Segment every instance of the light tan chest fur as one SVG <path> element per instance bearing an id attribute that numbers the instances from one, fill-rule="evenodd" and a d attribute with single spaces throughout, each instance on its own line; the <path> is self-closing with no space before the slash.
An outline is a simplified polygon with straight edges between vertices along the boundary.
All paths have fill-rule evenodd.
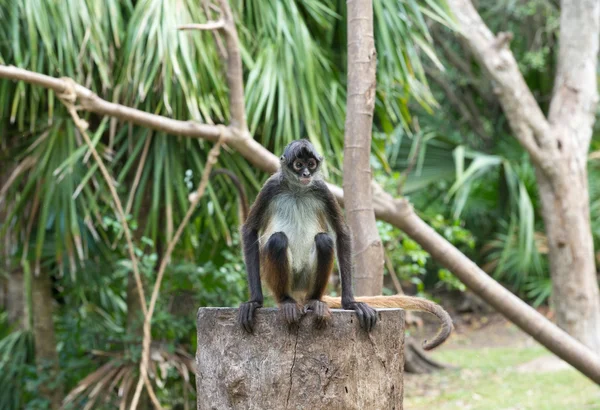
<path id="1" fill-rule="evenodd" d="M 282 194 L 274 198 L 269 207 L 268 213 L 270 217 L 265 227 L 259 234 L 259 242 L 261 251 L 272 234 L 282 231 L 288 239 L 288 259 L 292 273 L 292 290 L 305 290 L 309 283 L 311 277 L 316 269 L 316 251 L 314 239 L 317 234 L 329 231 L 323 203 L 313 196 L 307 195 Z"/>

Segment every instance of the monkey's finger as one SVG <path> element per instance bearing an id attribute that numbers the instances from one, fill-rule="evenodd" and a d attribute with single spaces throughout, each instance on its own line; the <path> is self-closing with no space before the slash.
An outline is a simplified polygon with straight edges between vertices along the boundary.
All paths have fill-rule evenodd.
<path id="1" fill-rule="evenodd" d="M 361 302 L 357 307 L 364 315 L 363 328 L 368 332 L 370 332 L 374 326 L 376 321 L 376 312 L 369 306 Z"/>
<path id="2" fill-rule="evenodd" d="M 253 333 L 253 309 L 251 305 L 247 304 L 243 304 L 240 308 L 240 321 L 245 331 L 249 333 Z"/>
<path id="3" fill-rule="evenodd" d="M 371 328 L 371 315 L 367 307 L 363 304 L 362 306 L 361 304 L 361 311 L 363 312 L 364 318 L 364 329 L 368 332 L 370 332 Z"/>
<path id="4" fill-rule="evenodd" d="M 295 324 L 299 321 L 301 317 L 303 312 L 301 308 L 295 303 L 284 303 L 282 307 L 284 318 L 289 325 Z"/>
<path id="5" fill-rule="evenodd" d="M 242 308 L 240 310 L 240 317 L 239 321 L 242 327 L 247 333 L 251 333 L 251 328 L 249 328 L 247 320 L 247 310 Z"/>
<path id="6" fill-rule="evenodd" d="M 359 321 L 361 327 L 366 328 L 366 324 L 364 314 L 362 310 L 360 305 L 357 305 L 355 309 L 355 311 L 358 317 Z"/>
<path id="7" fill-rule="evenodd" d="M 246 316 L 247 314 L 245 321 L 245 326 L 248 333 L 253 333 L 253 310 L 250 306 L 246 311 Z"/>
<path id="8" fill-rule="evenodd" d="M 369 331 L 373 330 L 374 326 L 375 327 L 377 320 L 377 312 L 373 309 L 369 308 L 370 310 L 369 314 L 370 316 Z"/>
<path id="9" fill-rule="evenodd" d="M 365 312 L 365 315 L 367 319 L 366 321 L 367 321 L 368 326 L 367 330 L 370 331 L 373 329 L 377 320 L 377 314 L 375 310 L 366 304 L 363 304 L 362 307 Z"/>

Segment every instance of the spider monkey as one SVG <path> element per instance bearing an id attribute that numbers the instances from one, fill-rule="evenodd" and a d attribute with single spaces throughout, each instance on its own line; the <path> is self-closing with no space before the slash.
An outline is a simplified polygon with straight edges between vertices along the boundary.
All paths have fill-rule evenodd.
<path id="1" fill-rule="evenodd" d="M 433 340 L 423 342 L 423 349 L 431 350 L 445 341 L 453 330 L 452 320 L 446 311 L 438 305 L 425 299 L 403 295 L 362 297 L 354 298 L 352 286 L 351 236 L 337 201 L 322 179 L 320 168 L 323 159 L 308 140 L 302 139 L 289 143 L 280 158 L 281 168 L 267 180 L 249 211 L 247 206 L 245 193 L 235 174 L 224 170 L 215 170 L 213 174 L 226 174 L 233 180 L 242 200 L 242 244 L 251 300 L 240 305 L 237 322 L 248 332 L 253 333 L 254 310 L 263 306 L 263 296 L 261 282 L 263 278 L 274 297 L 285 321 L 290 325 L 297 323 L 306 312 L 313 312 L 318 329 L 326 326 L 330 319 L 330 307 L 356 311 L 362 329 L 370 332 L 376 324 L 377 314 L 371 306 L 382 308 L 401 308 L 427 312 L 437 316 L 442 325 Z M 341 298 L 324 296 L 336 255 L 341 279 Z"/>

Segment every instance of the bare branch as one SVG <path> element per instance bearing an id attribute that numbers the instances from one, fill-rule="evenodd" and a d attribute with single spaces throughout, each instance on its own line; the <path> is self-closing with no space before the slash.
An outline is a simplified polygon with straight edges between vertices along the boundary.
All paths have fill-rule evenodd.
<path id="1" fill-rule="evenodd" d="M 238 36 L 232 12 L 227 0 L 219 0 L 220 10 L 222 16 L 220 20 L 203 24 L 188 24 L 179 26 L 179 29 L 214 30 L 219 30 L 224 34 L 226 42 L 226 50 L 223 50 L 220 40 L 216 39 L 220 56 L 226 59 L 227 67 L 226 73 L 229 90 L 229 98 L 231 118 L 231 127 L 238 131 L 242 135 L 246 136 L 248 132 L 245 109 L 243 70 Z M 205 2 L 205 12 L 207 12 L 207 7 Z"/>
<path id="2" fill-rule="evenodd" d="M 191 121 L 183 121 L 149 113 L 136 109 L 104 100 L 88 89 L 76 83 L 74 87 L 77 97 L 82 100 L 80 109 L 91 112 L 116 118 L 173 135 L 204 139 L 213 142 L 217 141 L 222 130 L 224 143 L 236 150 L 259 169 L 271 173 L 276 172 L 279 167 L 279 159 L 257 142 L 229 126 L 223 130 L 217 125 L 202 124 Z M 23 81 L 50 89 L 58 93 L 64 93 L 67 88 L 67 84 L 65 80 L 11 66 L 0 65 L 0 78 Z"/>
<path id="3" fill-rule="evenodd" d="M 227 59 L 227 52 L 223 43 L 222 39 L 217 31 L 213 31 L 212 34 L 216 44 L 218 54 L 221 60 L 226 61 Z M 219 20 L 222 20 L 222 15 L 221 11 L 208 0 L 202 0 L 202 5 L 207 19 L 211 19 L 211 9 L 219 13 Z"/>
<path id="4" fill-rule="evenodd" d="M 245 107 L 243 72 L 238 36 L 232 12 L 227 0 L 219 0 L 220 6 L 223 16 L 225 26 L 224 31 L 226 43 L 227 55 L 227 80 L 230 94 L 229 98 L 231 118 L 231 126 L 238 129 L 241 133 L 248 134 Z"/>
<path id="5" fill-rule="evenodd" d="M 449 0 L 448 4 L 456 17 L 461 28 L 461 33 L 472 52 L 494 82 L 494 91 L 497 95 L 505 112 L 515 136 L 530 155 L 533 161 L 548 174 L 553 172 L 553 162 L 551 154 L 555 149 L 555 145 L 551 136 L 549 124 L 531 92 L 527 86 L 514 57 L 507 46 L 511 38 L 511 34 L 501 33 L 496 38 L 483 21 L 473 6 L 470 0 Z"/>
<path id="6" fill-rule="evenodd" d="M 114 117 L 170 134 L 205 139 L 216 142 L 220 134 L 219 128 L 213 125 L 202 124 L 191 121 L 183 121 L 171 119 L 163 116 L 151 114 L 140 110 L 107 101 L 99 97 L 89 89 L 78 84 L 74 84 L 75 92 L 81 104 L 81 109 L 103 115 Z M 0 78 L 19 80 L 54 90 L 58 94 L 64 93 L 69 88 L 65 80 L 11 66 L 0 65 Z M 233 132 L 227 131 L 224 139 L 233 138 Z"/>

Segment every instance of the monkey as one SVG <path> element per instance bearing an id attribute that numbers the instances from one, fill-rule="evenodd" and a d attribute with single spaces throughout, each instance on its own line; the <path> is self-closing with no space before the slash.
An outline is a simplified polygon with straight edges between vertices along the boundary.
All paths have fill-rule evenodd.
<path id="1" fill-rule="evenodd" d="M 323 158 L 307 139 L 299 139 L 288 144 L 280 158 L 280 169 L 266 181 L 249 210 L 247 205 L 242 205 L 241 238 L 250 296 L 250 300 L 240 305 L 237 319 L 240 326 L 248 333 L 253 333 L 255 311 L 263 306 L 262 280 L 266 283 L 277 304 L 284 321 L 290 326 L 297 324 L 305 313 L 313 312 L 317 329 L 325 327 L 330 322 L 330 308 L 340 308 L 355 311 L 361 327 L 369 333 L 377 323 L 377 313 L 373 308 L 398 308 L 427 312 L 436 316 L 441 322 L 441 326 L 433 340 L 423 342 L 423 349 L 430 350 L 442 344 L 449 336 L 453 328 L 452 319 L 442 307 L 426 299 L 403 295 L 385 296 L 355 297 L 352 288 L 352 254 L 351 234 L 342 214 L 340 206 L 323 179 L 320 170 Z M 324 295 L 336 258 L 341 281 L 341 297 L 332 297 Z M 245 201 L 245 193 L 240 190 L 241 185 L 233 173 L 215 171 L 229 176 Z"/>

